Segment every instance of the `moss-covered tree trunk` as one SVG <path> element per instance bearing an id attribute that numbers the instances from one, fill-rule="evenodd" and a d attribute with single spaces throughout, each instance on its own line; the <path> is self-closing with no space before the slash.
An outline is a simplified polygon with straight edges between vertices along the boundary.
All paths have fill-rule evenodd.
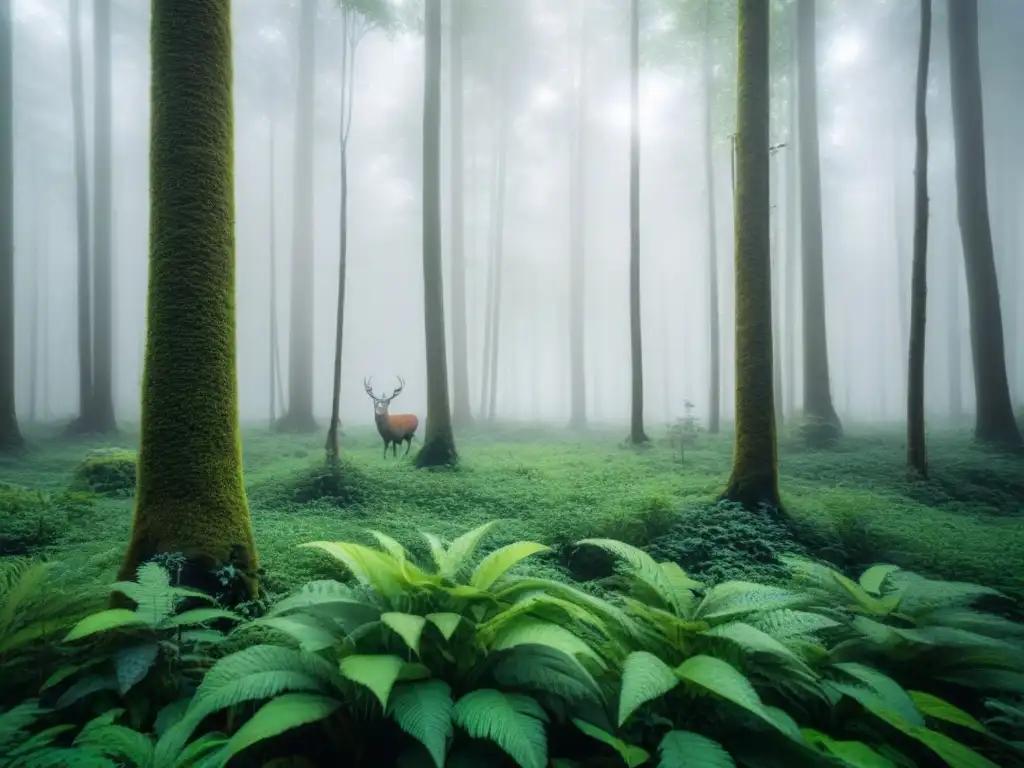
<path id="1" fill-rule="evenodd" d="M 708 414 L 708 431 L 715 435 L 720 431 L 721 387 L 721 357 L 717 239 L 717 219 L 715 199 L 712 110 L 714 98 L 713 87 L 713 55 L 712 0 L 706 0 L 703 41 L 703 80 L 704 136 L 703 157 L 705 184 L 708 248 L 708 265 L 710 372 Z"/>
<path id="2" fill-rule="evenodd" d="M 416 457 L 417 466 L 424 467 L 452 464 L 458 461 L 452 428 L 448 388 L 441 248 L 440 178 L 441 50 L 441 0 L 426 0 L 425 15 L 425 61 L 423 123 L 423 173 L 422 216 L 424 304 L 424 318 L 427 368 L 427 419 L 423 446 Z"/>
<path id="3" fill-rule="evenodd" d="M 79 372 L 79 416 L 70 427 L 77 432 L 89 431 L 92 418 L 92 297 L 90 243 L 89 188 L 86 147 L 83 64 L 81 40 L 81 0 L 70 0 L 69 43 L 76 196 L 77 272 L 77 349 Z"/>
<path id="4" fill-rule="evenodd" d="M 928 138 L 926 104 L 931 38 L 932 0 L 920 0 L 920 35 L 915 100 L 915 126 L 916 138 L 913 255 L 911 282 L 911 293 L 908 382 L 907 391 L 908 464 L 923 476 L 927 476 L 927 462 L 925 436 L 925 363 L 928 219 L 929 206 L 928 193 Z"/>
<path id="5" fill-rule="evenodd" d="M 185 582 L 206 591 L 222 591 L 210 570 L 229 563 L 245 577 L 227 599 L 245 599 L 256 590 L 257 557 L 243 483 L 237 399 L 235 290 L 235 218 L 230 0 L 180 0 L 152 4 L 151 49 L 150 251 L 147 328 L 136 505 L 131 539 L 119 578 L 131 578 L 139 564 L 160 553 L 183 553 L 196 568 L 185 569 Z"/>
<path id="6" fill-rule="evenodd" d="M 288 401 L 286 411 L 278 423 L 278 429 L 287 432 L 307 433 L 316 431 L 317 427 L 313 412 L 314 370 L 314 278 L 313 258 L 314 238 L 313 182 L 314 176 L 314 114 L 316 18 L 317 0 L 299 0 L 299 34 L 294 145 L 292 226 L 292 250 L 288 361 Z"/>
<path id="7" fill-rule="evenodd" d="M 114 344 L 113 312 L 113 201 L 112 178 L 113 155 L 112 150 L 112 67 L 111 0 L 97 0 L 94 4 L 94 112 L 93 193 L 94 197 L 93 256 L 93 374 L 89 420 L 89 431 L 108 433 L 118 431 L 115 416 L 113 382 Z"/>
<path id="8" fill-rule="evenodd" d="M 581 16 L 577 76 L 574 111 L 570 142 L 569 214 L 570 218 L 569 323 L 570 407 L 569 429 L 584 430 L 587 425 L 587 397 L 585 373 L 585 345 L 586 337 L 585 304 L 586 196 L 587 95 L 587 50 L 590 36 L 589 25 L 588 0 L 581 2 Z"/>
<path id="9" fill-rule="evenodd" d="M 1021 435 L 1014 417 L 1010 396 L 1004 351 L 1004 336 L 989 214 L 986 179 L 984 125 L 978 39 L 978 0 L 958 0 L 947 5 L 958 219 L 963 249 L 968 298 L 976 399 L 975 437 L 979 440 L 1015 449 L 1022 447 Z"/>
<path id="10" fill-rule="evenodd" d="M 454 424 L 458 426 L 470 425 L 473 421 L 470 403 L 466 309 L 465 234 L 463 105 L 463 0 L 452 0 L 450 33 L 451 149 L 451 219 L 452 223 L 451 246 L 452 301 L 451 326 L 453 351 L 452 414 Z"/>
<path id="11" fill-rule="evenodd" d="M 803 394 L 804 410 L 807 417 L 819 425 L 812 433 L 822 439 L 841 436 L 841 423 L 834 408 L 831 391 L 825 297 L 817 93 L 815 0 L 797 0 L 797 48 L 799 95 L 798 116 L 801 216 L 804 387 Z"/>
<path id="12" fill-rule="evenodd" d="M 13 110 L 14 102 L 13 79 L 13 51 L 11 5 L 10 0 L 0 0 L 0 452 L 22 448 L 23 438 L 17 421 L 15 397 L 15 332 L 14 267 L 14 159 Z"/>
<path id="13" fill-rule="evenodd" d="M 752 508 L 765 503 L 775 509 L 780 508 L 773 389 L 771 258 L 770 254 L 769 125 L 769 5 L 761 0 L 739 0 L 737 102 L 735 226 L 736 388 L 734 456 L 732 474 L 723 497 Z"/>
<path id="14" fill-rule="evenodd" d="M 629 440 L 633 444 L 640 444 L 649 441 L 644 429 L 644 391 L 641 314 L 640 275 L 640 208 L 639 204 L 640 178 L 639 96 L 639 0 L 631 0 L 630 29 L 630 92 L 631 96 L 630 159 L 630 277 L 629 288 L 631 359 L 631 424 Z"/>

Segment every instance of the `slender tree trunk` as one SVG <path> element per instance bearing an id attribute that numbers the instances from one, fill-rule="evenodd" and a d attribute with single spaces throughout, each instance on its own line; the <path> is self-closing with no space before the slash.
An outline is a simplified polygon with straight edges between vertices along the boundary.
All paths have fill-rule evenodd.
<path id="1" fill-rule="evenodd" d="M 423 130 L 423 243 L 424 297 L 424 318 L 427 370 L 427 420 L 423 447 L 416 457 L 417 466 L 424 467 L 454 464 L 458 459 L 452 428 L 448 391 L 441 248 L 440 173 L 441 55 L 441 0 L 426 0 Z"/>
<path id="2" fill-rule="evenodd" d="M 644 391 L 641 315 L 640 278 L 640 157 L 639 110 L 639 0 L 631 0 L 630 61 L 631 105 L 630 154 L 630 301 L 631 377 L 632 386 L 630 442 L 635 445 L 647 442 L 649 439 L 644 430 Z"/>
<path id="3" fill-rule="evenodd" d="M 903 126 L 894 116 L 900 112 L 901 104 L 894 104 L 892 112 L 892 134 L 891 143 L 893 175 L 891 179 L 892 209 L 897 277 L 896 286 L 900 336 L 900 357 L 905 359 L 909 352 L 909 345 L 911 318 L 911 290 L 908 267 L 913 256 L 907 252 L 906 233 L 906 204 L 905 195 L 908 191 L 903 174 L 905 169 L 899 132 Z M 901 368 L 900 374 L 901 384 L 905 398 L 908 392 L 909 381 L 906 370 Z"/>
<path id="4" fill-rule="evenodd" d="M 493 277 L 491 336 L 489 342 L 488 404 L 487 417 L 488 421 L 495 421 L 496 414 L 497 377 L 501 335 L 501 312 L 503 288 L 504 236 L 504 229 L 507 187 L 507 162 L 510 127 L 509 61 L 503 56 L 502 60 L 501 89 L 498 132 L 498 149 L 495 184 L 494 234 L 492 263 Z"/>
<path id="5" fill-rule="evenodd" d="M 960 299 L 960 256 L 957 252 L 956 242 L 951 231 L 946 239 L 947 281 L 947 348 L 949 392 L 949 417 L 954 425 L 959 425 L 963 417 Z"/>
<path id="6" fill-rule="evenodd" d="M 132 580 L 139 565 L 159 554 L 180 553 L 188 559 L 179 579 L 184 585 L 213 593 L 228 604 L 250 600 L 258 595 L 258 561 L 243 481 L 237 395 L 235 288 L 235 199 L 233 179 L 234 154 L 230 3 L 226 0 L 180 0 L 153 3 L 151 27 L 153 118 L 151 122 L 150 181 L 151 211 L 147 323 L 137 497 L 130 541 L 118 578 Z M 227 587 L 219 580 L 228 565 L 236 576 Z"/>
<path id="7" fill-rule="evenodd" d="M 786 258 L 785 323 L 786 373 L 784 378 L 786 389 L 784 401 L 791 415 L 795 415 L 797 408 L 796 394 L 798 349 L 796 327 L 796 321 L 802 306 L 802 298 L 798 291 L 798 281 L 801 269 L 799 234 L 799 219 L 800 195 L 798 159 L 799 155 L 797 63 L 796 46 L 793 44 L 789 70 L 788 107 L 789 129 L 787 153 L 786 236 L 787 251 Z M 795 6 L 792 21 L 792 40 L 796 41 Z"/>
<path id="8" fill-rule="evenodd" d="M 1012 410 L 1006 369 L 999 289 L 995 266 L 986 184 L 984 124 L 978 41 L 978 9 L 976 0 L 960 0 L 947 4 L 958 216 L 963 248 L 968 295 L 976 396 L 975 438 L 1017 450 L 1024 444 Z"/>
<path id="9" fill-rule="evenodd" d="M 773 386 L 771 260 L 770 249 L 769 78 L 769 5 L 761 0 L 739 0 L 736 151 L 737 171 L 736 214 L 735 218 L 736 390 L 734 454 L 732 474 L 723 498 L 738 502 L 750 509 L 763 505 L 780 509 Z"/>
<path id="10" fill-rule="evenodd" d="M 931 40 L 931 0 L 920 0 L 920 35 L 915 104 L 916 153 L 915 164 L 915 213 L 914 228 L 907 401 L 908 415 L 908 465 L 924 476 L 928 474 L 925 435 L 925 350 L 926 332 L 928 202 L 928 139 L 926 103 Z"/>
<path id="11" fill-rule="evenodd" d="M 81 41 L 81 0 L 70 0 L 69 44 L 75 167 L 77 246 L 77 349 L 79 372 L 79 416 L 71 426 L 73 431 L 89 431 L 91 422 L 95 420 L 92 411 L 92 300 L 90 241 L 89 186 L 87 163 L 83 74 L 84 68 Z"/>
<path id="12" fill-rule="evenodd" d="M 13 119 L 14 110 L 12 21 L 10 0 L 0 0 L 0 451 L 13 451 L 21 448 L 24 441 L 18 424 L 16 412 L 14 251 L 14 150 Z"/>
<path id="13" fill-rule="evenodd" d="M 451 325 L 453 350 L 452 417 L 455 427 L 471 425 L 473 421 L 470 403 L 466 309 L 465 231 L 463 97 L 463 0 L 452 0 L 450 37 L 451 143 L 451 201 L 452 233 L 451 237 L 452 311 Z"/>
<path id="14" fill-rule="evenodd" d="M 490 199 L 486 286 L 484 306 L 485 312 L 485 322 L 481 363 L 481 388 L 479 412 L 481 418 L 486 418 L 491 411 L 489 403 L 491 363 L 491 350 L 494 320 L 495 285 L 498 230 L 498 174 L 501 152 L 499 146 L 493 154 L 490 175 L 489 195 Z M 494 124 L 494 134 L 500 134 L 500 127 L 497 118 Z"/>
<path id="15" fill-rule="evenodd" d="M 797 48 L 799 79 L 799 140 L 801 185 L 802 264 L 803 268 L 804 410 L 809 418 L 822 424 L 814 433 L 814 439 L 826 441 L 842 435 L 842 427 L 832 401 L 830 379 L 824 277 L 820 165 L 818 131 L 815 7 L 815 0 L 797 0 Z"/>
<path id="16" fill-rule="evenodd" d="M 770 158 L 769 165 L 776 165 L 775 169 L 770 169 L 770 198 L 771 202 L 770 219 L 770 242 L 772 305 L 772 318 L 773 385 L 776 428 L 784 422 L 784 410 L 781 351 L 781 330 L 780 326 L 781 288 L 782 250 L 779 246 L 778 170 L 774 155 Z"/>
<path id="17" fill-rule="evenodd" d="M 40 382 L 41 386 L 40 397 L 40 411 L 41 419 L 48 421 L 52 415 L 50 403 L 49 350 L 49 294 L 50 290 L 49 273 L 49 211 L 43 210 L 42 217 L 43 244 L 40 254 L 40 280 L 42 288 L 39 295 L 40 299 Z"/>
<path id="18" fill-rule="evenodd" d="M 351 124 L 354 93 L 354 58 L 357 39 L 353 35 L 349 6 L 342 6 L 342 48 L 340 128 L 340 182 L 338 298 L 337 298 L 331 417 L 326 443 L 327 461 L 337 466 L 340 457 L 339 434 L 341 430 L 340 419 L 340 400 L 347 260 L 347 217 L 348 183 L 347 147 Z"/>
<path id="19" fill-rule="evenodd" d="M 40 266 L 42 231 L 40 224 L 40 216 L 42 197 L 37 191 L 33 198 L 34 212 L 33 245 L 30 272 L 31 281 L 30 294 L 30 332 L 29 355 L 29 425 L 38 424 L 39 366 L 40 344 L 40 292 L 41 288 L 40 277 Z"/>
<path id="20" fill-rule="evenodd" d="M 279 376 L 277 306 L 276 285 L 276 184 L 275 123 L 273 115 L 268 115 L 269 163 L 269 187 L 268 202 L 270 295 L 269 300 L 269 369 L 270 425 L 273 430 L 277 420 L 277 381 Z"/>
<path id="21" fill-rule="evenodd" d="M 94 84 L 95 94 L 93 171 L 95 204 L 94 209 L 93 333 L 92 430 L 102 433 L 116 432 L 113 385 L 114 334 L 113 329 L 113 278 L 112 111 L 112 65 L 111 0 L 97 0 L 94 4 Z"/>
<path id="22" fill-rule="evenodd" d="M 712 0 L 705 0 L 705 25 L 703 47 L 704 146 L 703 150 L 707 220 L 708 245 L 709 337 L 710 354 L 709 415 L 708 431 L 716 435 L 720 430 L 721 386 L 721 356 L 717 240 L 717 219 L 715 197 L 712 109 L 714 97 L 713 90 L 713 57 Z"/>
<path id="23" fill-rule="evenodd" d="M 289 332 L 289 375 L 287 411 L 278 423 L 279 430 L 308 434 L 318 428 L 313 413 L 314 366 L 313 355 L 314 323 L 314 212 L 313 208 L 314 188 L 314 109 L 316 16 L 317 0 L 300 0 L 298 75 L 296 98 L 293 177 L 292 248 L 291 293 Z"/>
<path id="24" fill-rule="evenodd" d="M 587 84 L 587 48 L 589 40 L 589 23 L 588 0 L 581 0 L 581 23 L 576 101 L 570 151 L 570 272 L 569 277 L 570 325 L 569 342 L 571 414 L 569 424 L 570 429 L 581 430 L 587 427 L 587 397 L 585 373 L 585 340 L 586 336 L 585 307 L 586 200 Z"/>

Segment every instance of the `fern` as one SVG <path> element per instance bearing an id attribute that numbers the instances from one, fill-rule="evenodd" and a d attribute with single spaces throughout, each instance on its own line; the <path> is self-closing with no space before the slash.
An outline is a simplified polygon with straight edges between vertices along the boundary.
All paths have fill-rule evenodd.
<path id="1" fill-rule="evenodd" d="M 388 705 L 387 713 L 405 732 L 420 742 L 428 752 L 436 768 L 444 768 L 446 751 L 454 733 L 454 705 L 450 687 L 442 680 L 427 680 L 422 682 L 397 686 Z"/>
<path id="2" fill-rule="evenodd" d="M 545 729 L 547 717 L 542 707 L 532 698 L 521 694 L 507 693 L 491 689 L 480 689 L 464 695 L 455 705 L 453 712 L 454 722 L 472 737 L 492 741 L 514 760 L 522 768 L 544 768 L 547 764 L 547 739 Z"/>

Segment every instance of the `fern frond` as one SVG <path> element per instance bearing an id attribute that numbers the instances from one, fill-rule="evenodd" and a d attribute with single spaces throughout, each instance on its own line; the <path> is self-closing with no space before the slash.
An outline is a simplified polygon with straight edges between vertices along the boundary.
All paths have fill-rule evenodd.
<path id="1" fill-rule="evenodd" d="M 669 576 L 650 555 L 638 548 L 623 542 L 609 539 L 592 538 L 579 541 L 576 545 L 588 545 L 597 547 L 616 557 L 624 566 L 628 574 L 642 582 L 652 589 L 665 604 L 677 612 L 683 610 L 683 604 L 676 593 L 673 580 Z"/>
<path id="2" fill-rule="evenodd" d="M 639 707 L 648 702 L 661 697 L 679 685 L 681 680 L 674 671 L 658 657 L 646 651 L 637 651 L 630 654 L 623 665 L 622 680 L 618 711 L 618 724 L 620 728 Z"/>
<path id="3" fill-rule="evenodd" d="M 589 699 L 598 702 L 602 700 L 601 690 L 592 676 L 581 663 L 570 655 L 550 646 L 534 644 L 522 644 L 497 654 L 490 674 L 503 689 L 522 689 L 532 693 L 549 693 L 573 702 Z"/>
<path id="4" fill-rule="evenodd" d="M 439 572 L 442 578 L 454 578 L 468 563 L 483 540 L 497 524 L 497 521 L 490 521 L 461 535 L 451 542 L 446 551 Z"/>
<path id="5" fill-rule="evenodd" d="M 574 658 L 587 658 L 603 668 L 607 665 L 598 652 L 583 639 L 564 627 L 553 623 L 530 617 L 525 617 L 517 621 L 506 625 L 494 635 L 493 639 L 488 644 L 488 648 L 493 651 L 506 650 L 517 646 L 529 644 L 541 645 L 553 648 Z"/>
<path id="6" fill-rule="evenodd" d="M 419 683 L 396 685 L 388 704 L 387 713 L 401 729 L 421 743 L 429 754 L 436 768 L 444 768 L 447 747 L 454 734 L 454 704 L 449 685 L 441 680 L 427 680 Z"/>
<path id="7" fill-rule="evenodd" d="M 549 551 L 549 547 L 535 542 L 525 541 L 519 541 L 496 549 L 486 556 L 477 566 L 470 579 L 470 585 L 479 589 L 489 589 L 516 564 L 529 556 L 545 551 Z"/>
<path id="8" fill-rule="evenodd" d="M 454 721 L 472 737 L 492 741 L 523 768 L 545 768 L 547 764 L 546 714 L 537 702 L 529 696 L 503 692 L 491 689 L 479 689 L 466 694 L 456 703 L 453 713 Z"/>
<path id="9" fill-rule="evenodd" d="M 812 602 L 812 598 L 807 594 L 780 587 L 741 581 L 727 581 L 714 586 L 707 592 L 694 614 L 693 618 L 711 621 L 737 618 L 746 614 L 761 613 L 786 608 L 804 607 Z"/>
<path id="10" fill-rule="evenodd" d="M 289 693 L 280 696 L 266 703 L 234 733 L 217 755 L 218 760 L 222 765 L 226 764 L 237 754 L 254 745 L 292 729 L 327 718 L 342 705 L 339 701 L 319 694 L 309 693 Z"/>
<path id="11" fill-rule="evenodd" d="M 735 763 L 730 755 L 718 742 L 694 732 L 675 730 L 666 733 L 659 746 L 659 761 L 658 768 L 671 768 L 688 765 L 703 768 L 735 768 Z"/>

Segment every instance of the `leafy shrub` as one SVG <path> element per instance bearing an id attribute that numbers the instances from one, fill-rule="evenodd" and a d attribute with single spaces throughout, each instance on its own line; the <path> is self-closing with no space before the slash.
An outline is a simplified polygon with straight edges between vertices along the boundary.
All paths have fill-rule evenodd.
<path id="1" fill-rule="evenodd" d="M 721 502 L 716 504 L 691 507 L 683 512 L 678 523 L 668 532 L 656 538 L 645 548 L 655 560 L 675 563 L 703 582 L 713 584 L 734 579 L 773 583 L 788 579 L 789 571 L 779 559 L 781 555 L 803 553 L 803 548 L 795 542 L 786 522 L 768 509 L 750 511 L 733 502 Z"/>
<path id="2" fill-rule="evenodd" d="M 9 484 L 0 484 L 0 556 L 27 555 L 57 543 L 67 526 L 69 511 L 83 507 L 90 502 L 79 494 L 67 494 L 55 496 Z"/>
<path id="3" fill-rule="evenodd" d="M 294 500 L 300 503 L 305 503 L 322 499 L 327 500 L 341 507 L 355 506 L 365 502 L 371 497 L 369 481 L 361 471 L 349 462 L 342 461 L 337 464 L 327 462 L 311 467 L 300 474 L 294 487 Z"/>
<path id="4" fill-rule="evenodd" d="M 136 485 L 137 458 L 135 452 L 120 448 L 103 448 L 89 452 L 80 464 L 75 468 L 73 478 L 73 488 L 89 490 L 95 493 L 112 496 L 129 496 L 134 493 Z"/>

